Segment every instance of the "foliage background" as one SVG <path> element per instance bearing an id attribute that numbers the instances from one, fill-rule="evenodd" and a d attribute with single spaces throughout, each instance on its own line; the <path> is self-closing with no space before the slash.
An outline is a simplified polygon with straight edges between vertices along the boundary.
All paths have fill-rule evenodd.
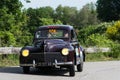
<path id="1" fill-rule="evenodd" d="M 29 44 L 27 45 L 32 45 L 32 41 L 34 33 L 34 32 L 39 26 L 46 25 L 62 24 L 66 25 L 70 25 L 74 26 L 78 35 L 78 39 L 80 43 L 83 47 L 88 47 L 90 46 L 95 47 L 93 46 L 102 47 L 110 47 L 112 51 L 110 53 L 106 54 L 105 55 L 109 57 L 113 56 L 111 57 L 117 58 L 117 56 L 120 56 L 119 54 L 120 50 L 119 48 L 120 42 L 120 1 L 118 0 L 97 0 L 97 2 L 96 4 L 90 3 L 85 5 L 82 9 L 78 10 L 74 7 L 64 6 L 60 5 L 55 9 L 49 6 L 37 8 L 35 9 L 31 8 L 25 9 L 21 8 L 23 7 L 22 3 L 18 0 L 0 0 L 0 47 L 11 46 L 23 47 L 24 45 Z M 26 2 L 29 2 L 29 0 L 26 0 Z"/>

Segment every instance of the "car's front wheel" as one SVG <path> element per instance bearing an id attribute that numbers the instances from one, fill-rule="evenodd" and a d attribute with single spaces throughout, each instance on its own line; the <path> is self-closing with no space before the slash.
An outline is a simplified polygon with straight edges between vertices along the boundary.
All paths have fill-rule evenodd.
<path id="1" fill-rule="evenodd" d="M 78 72 L 82 72 L 83 70 L 83 64 L 78 64 L 77 66 L 77 70 Z"/>
<path id="2" fill-rule="evenodd" d="M 25 73 L 25 74 L 29 73 L 30 69 L 30 67 L 26 66 L 28 67 L 23 67 L 23 73 Z"/>
<path id="3" fill-rule="evenodd" d="M 77 70 L 78 72 L 82 72 L 83 70 L 83 58 L 84 60 L 83 52 L 80 52 L 80 59 L 79 57 L 80 61 L 80 62 L 77 66 Z"/>
<path id="4" fill-rule="evenodd" d="M 71 76 L 75 76 L 75 69 L 74 65 L 70 65 L 72 66 L 69 66 L 69 75 Z"/>

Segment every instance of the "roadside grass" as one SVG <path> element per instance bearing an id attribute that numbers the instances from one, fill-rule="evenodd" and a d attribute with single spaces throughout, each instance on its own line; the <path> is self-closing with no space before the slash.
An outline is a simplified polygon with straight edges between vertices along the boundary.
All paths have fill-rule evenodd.
<path id="1" fill-rule="evenodd" d="M 86 62 L 90 62 L 103 61 L 109 61 L 120 60 L 120 56 L 114 57 L 110 55 L 112 54 L 108 52 L 106 53 L 93 53 L 89 54 L 91 53 L 87 54 L 86 55 Z"/>
<path id="2" fill-rule="evenodd" d="M 4 67 L 13 66 L 19 66 L 19 62 L 18 58 L 19 60 L 19 55 L 17 54 L 3 54 L 1 55 L 0 56 L 0 67 Z"/>

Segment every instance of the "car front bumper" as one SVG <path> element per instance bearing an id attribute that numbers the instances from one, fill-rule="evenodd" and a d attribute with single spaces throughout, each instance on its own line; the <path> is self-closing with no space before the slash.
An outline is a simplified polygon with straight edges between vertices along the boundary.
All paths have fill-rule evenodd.
<path id="1" fill-rule="evenodd" d="M 56 59 L 54 63 L 48 62 L 44 62 L 36 63 L 34 59 L 32 64 L 23 63 L 25 64 L 20 64 L 21 67 L 27 66 L 34 67 L 41 67 L 52 66 L 59 67 L 57 66 L 62 66 L 73 65 L 73 62 L 72 61 L 66 62 L 57 62 L 57 61 Z"/>

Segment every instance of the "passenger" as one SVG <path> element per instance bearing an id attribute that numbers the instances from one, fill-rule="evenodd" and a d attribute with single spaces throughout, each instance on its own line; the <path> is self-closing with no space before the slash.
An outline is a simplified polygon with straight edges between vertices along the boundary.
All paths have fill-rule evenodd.
<path id="1" fill-rule="evenodd" d="M 68 38 L 68 33 L 65 33 L 64 36 L 66 38 Z"/>

